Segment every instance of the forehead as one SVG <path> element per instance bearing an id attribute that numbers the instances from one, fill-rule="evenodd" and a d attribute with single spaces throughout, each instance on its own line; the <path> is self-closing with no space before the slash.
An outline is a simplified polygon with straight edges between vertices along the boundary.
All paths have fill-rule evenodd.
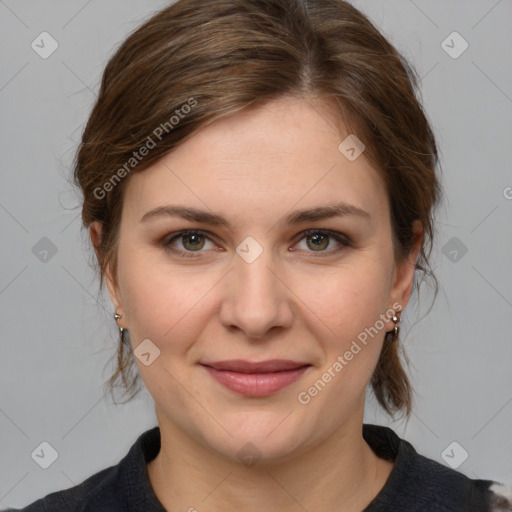
<path id="1" fill-rule="evenodd" d="M 253 220 L 280 217 L 288 210 L 344 202 L 378 216 L 387 210 L 387 198 L 384 183 L 378 171 L 371 166 L 363 153 L 354 160 L 349 160 L 339 148 L 341 142 L 349 135 L 341 120 L 332 113 L 332 106 L 322 103 L 292 98 L 281 98 L 255 108 L 247 109 L 202 128 L 192 137 L 147 169 L 130 177 L 126 187 L 124 205 L 128 215 L 139 221 L 148 210 L 164 205 L 187 204 L 201 209 L 224 213 L 227 218 L 231 216 Z"/>

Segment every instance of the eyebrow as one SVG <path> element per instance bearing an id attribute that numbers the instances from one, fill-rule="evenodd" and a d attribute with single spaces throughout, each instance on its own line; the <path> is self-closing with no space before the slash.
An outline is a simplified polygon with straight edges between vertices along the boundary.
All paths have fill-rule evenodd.
<path id="1" fill-rule="evenodd" d="M 371 217 L 368 212 L 354 205 L 341 202 L 333 204 L 321 206 L 309 209 L 297 210 L 286 215 L 279 223 L 292 225 L 307 222 L 322 220 L 335 217 L 348 216 L 356 216 L 367 220 Z M 221 215 L 194 208 L 177 205 L 166 205 L 157 207 L 145 213 L 139 222 L 146 222 L 152 219 L 164 217 L 180 217 L 184 219 L 214 226 L 221 226 L 232 232 L 232 227 L 228 220 Z"/>

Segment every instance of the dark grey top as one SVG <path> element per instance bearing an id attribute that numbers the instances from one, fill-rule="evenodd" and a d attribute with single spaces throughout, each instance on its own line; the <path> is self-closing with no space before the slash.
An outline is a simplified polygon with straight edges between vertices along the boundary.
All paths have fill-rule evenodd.
<path id="1" fill-rule="evenodd" d="M 379 457 L 395 461 L 394 467 L 384 487 L 363 512 L 482 512 L 512 510 L 508 505 L 497 506 L 499 499 L 489 488 L 495 481 L 471 479 L 461 473 L 433 460 L 418 454 L 411 444 L 400 437 L 389 427 L 367 424 L 363 424 L 363 437 Z M 167 512 L 158 500 L 150 484 L 146 464 L 155 458 L 160 449 L 160 427 L 155 427 L 141 434 L 125 456 L 120 462 L 93 475 L 78 485 L 68 489 L 50 494 L 20 510 L 26 512 Z M 6 512 L 20 512 L 9 508 Z"/>

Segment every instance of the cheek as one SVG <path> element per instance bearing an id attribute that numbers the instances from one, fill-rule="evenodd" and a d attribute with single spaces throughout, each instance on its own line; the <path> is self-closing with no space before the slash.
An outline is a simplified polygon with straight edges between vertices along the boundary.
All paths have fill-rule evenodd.
<path id="1" fill-rule="evenodd" d="M 309 314 L 310 319 L 320 325 L 323 324 L 328 340 L 333 338 L 342 344 L 350 338 L 356 337 L 364 329 L 373 325 L 376 321 L 388 308 L 390 288 L 390 281 L 387 275 L 387 269 L 381 264 L 370 262 L 366 264 L 354 265 L 339 268 L 328 272 L 319 272 L 315 278 L 303 276 L 302 280 L 297 282 L 294 289 L 297 294 L 315 315 Z"/>
<path id="2" fill-rule="evenodd" d="M 178 268 L 177 266 L 163 265 L 161 261 L 155 261 L 154 252 L 141 250 L 120 254 L 118 268 L 123 306 L 131 338 L 135 345 L 145 338 L 153 339 L 158 346 L 165 339 L 178 339 L 185 330 L 190 338 L 194 333 L 194 328 L 197 324 L 194 318 L 200 310 L 206 293 L 213 288 L 218 279 L 206 272 L 199 275 L 197 270 Z"/>
<path id="3" fill-rule="evenodd" d="M 356 273 L 353 268 L 338 273 L 336 281 L 326 279 L 323 289 L 329 292 L 323 294 L 323 298 L 315 293 L 316 298 L 312 309 L 319 312 L 318 316 L 310 315 L 311 323 L 308 327 L 323 350 L 319 366 L 309 379 L 305 380 L 296 397 L 299 407 L 305 407 L 312 422 L 317 418 L 322 418 L 322 428 L 327 430 L 334 428 L 356 408 L 361 404 L 369 381 L 377 364 L 386 330 L 385 324 L 379 317 L 386 312 L 389 295 L 389 281 L 383 278 L 383 266 L 370 265 Z M 315 287 L 315 291 L 319 292 L 321 288 Z"/>
<path id="4" fill-rule="evenodd" d="M 385 315 L 389 305 L 390 280 L 386 257 L 379 260 L 368 258 L 360 260 L 359 264 L 337 269 L 332 275 L 320 274 L 313 288 L 309 289 L 303 284 L 298 293 L 308 297 L 305 301 L 314 314 L 308 313 L 305 317 L 310 322 L 307 328 L 314 336 L 322 351 L 319 373 L 307 385 L 315 385 L 320 374 L 320 381 L 316 389 L 320 391 L 325 383 L 329 389 L 319 401 L 339 401 L 339 393 L 343 393 L 348 401 L 363 392 L 378 361 L 387 326 L 386 322 L 381 319 L 381 315 Z"/>
<path id="5" fill-rule="evenodd" d="M 137 356 L 137 346 L 144 340 L 149 339 L 160 351 L 158 356 L 147 366 L 135 356 L 135 361 L 140 375 L 148 391 L 164 410 L 174 410 L 176 415 L 187 407 L 187 393 L 183 393 L 183 384 L 195 396 L 201 393 L 188 378 L 187 359 L 190 347 L 201 338 L 210 297 L 207 292 L 213 288 L 219 279 L 217 275 L 187 271 L 151 260 L 151 253 L 133 251 L 119 259 L 119 273 L 123 304 L 132 345 Z"/>

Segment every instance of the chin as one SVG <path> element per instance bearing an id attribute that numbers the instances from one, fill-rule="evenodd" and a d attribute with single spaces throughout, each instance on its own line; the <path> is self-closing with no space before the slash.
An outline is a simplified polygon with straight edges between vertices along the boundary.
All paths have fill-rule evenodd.
<path id="1" fill-rule="evenodd" d="M 220 446 L 210 446 L 224 457 L 236 463 L 240 463 L 247 467 L 251 467 L 255 466 L 259 467 L 270 466 L 291 459 L 301 451 L 289 436 L 285 437 L 276 436 L 275 439 L 265 438 L 263 435 L 258 438 L 254 437 L 250 441 L 249 438 L 235 438 L 230 440 L 228 446 L 224 444 Z"/>
<path id="2" fill-rule="evenodd" d="M 307 440 L 311 440 L 313 433 L 308 434 L 308 425 L 305 424 L 304 419 L 293 413 L 293 407 L 286 408 L 281 406 L 275 411 L 264 411 L 236 412 L 230 417 L 219 418 L 219 421 L 233 437 L 222 435 L 222 439 L 209 439 L 208 433 L 205 437 L 206 442 L 215 450 L 231 460 L 253 466 L 257 461 L 260 466 L 266 463 L 275 463 L 291 457 L 306 449 Z"/>

